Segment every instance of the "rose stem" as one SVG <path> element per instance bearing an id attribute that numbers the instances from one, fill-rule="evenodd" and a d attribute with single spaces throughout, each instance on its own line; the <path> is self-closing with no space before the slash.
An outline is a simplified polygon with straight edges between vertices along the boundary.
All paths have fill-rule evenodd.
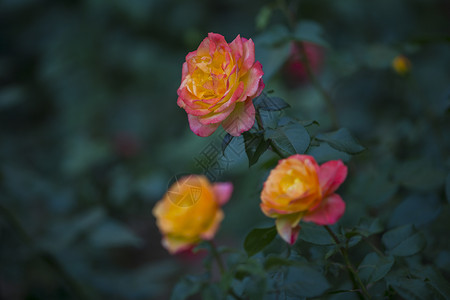
<path id="1" fill-rule="evenodd" d="M 316 89 L 322 96 L 325 102 L 331 118 L 333 128 L 336 129 L 339 127 L 337 115 L 330 95 L 317 79 L 313 72 L 303 44 L 301 41 L 298 46 L 300 46 L 301 58 L 306 68 L 307 74 L 309 78 L 313 85 Z M 296 24 L 296 18 L 294 14 L 290 11 L 288 6 L 285 0 L 278 0 L 280 9 L 285 15 L 289 25 L 291 31 L 294 32 Z"/>
<path id="2" fill-rule="evenodd" d="M 364 299 L 371 299 L 371 297 L 367 290 L 366 286 L 363 283 L 358 274 L 351 263 L 348 256 L 348 252 L 346 248 L 341 246 L 340 247 L 340 242 L 338 238 L 334 233 L 329 227 L 330 226 L 325 225 L 324 227 L 332 238 L 336 244 L 339 248 L 342 255 L 346 264 L 349 274 L 355 288 L 358 284 L 360 286 L 360 290 L 358 290 L 362 295 Z"/>
<path id="3" fill-rule="evenodd" d="M 222 258 L 219 253 L 215 244 L 213 241 L 208 241 L 211 247 L 211 253 L 216 261 L 220 271 L 220 274 L 223 275 L 225 271 L 224 263 L 223 262 Z"/>
<path id="4" fill-rule="evenodd" d="M 211 249 L 211 253 L 216 261 L 218 265 L 220 272 L 221 276 L 225 273 L 225 269 L 224 265 L 223 260 L 214 242 L 212 240 L 207 242 L 210 244 Z M 236 299 L 239 300 L 243 299 L 238 295 L 236 293 L 231 286 L 230 286 L 228 290 L 228 293 Z"/>

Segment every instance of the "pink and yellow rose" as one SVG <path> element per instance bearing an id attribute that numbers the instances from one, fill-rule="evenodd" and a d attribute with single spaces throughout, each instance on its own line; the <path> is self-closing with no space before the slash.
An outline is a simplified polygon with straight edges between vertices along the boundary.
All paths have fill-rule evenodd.
<path id="1" fill-rule="evenodd" d="M 182 68 L 182 82 L 177 92 L 178 96 L 177 104 L 187 112 L 191 130 L 199 136 L 205 137 L 211 135 L 221 124 L 228 133 L 234 136 L 238 136 L 252 127 L 255 120 L 255 109 L 251 100 L 259 95 L 265 86 L 262 80 L 263 72 L 261 64 L 255 61 L 255 52 L 253 40 L 242 38 L 238 35 L 229 45 L 221 34 L 209 33 L 208 37 L 204 39 L 196 51 L 190 52 L 187 56 Z"/>
<path id="2" fill-rule="evenodd" d="M 261 202 L 260 206 L 264 214 L 269 217 L 276 218 L 276 227 L 279 234 L 284 240 L 290 244 L 294 244 L 298 235 L 300 229 L 299 222 L 302 220 L 315 223 L 319 225 L 330 225 L 336 223 L 344 213 L 345 209 L 345 203 L 339 195 L 335 193 L 338 188 L 344 181 L 347 175 L 347 168 L 340 160 L 330 161 L 319 166 L 313 157 L 308 155 L 300 155 L 296 154 L 285 159 L 280 160 L 276 168 L 272 170 L 264 185 L 261 195 Z"/>
<path id="3" fill-rule="evenodd" d="M 199 175 L 191 175 L 182 178 L 173 184 L 161 200 L 154 207 L 153 212 L 159 229 L 163 236 L 162 244 L 170 253 L 174 254 L 191 248 L 203 240 L 211 240 L 214 236 L 224 216 L 221 206 L 225 204 L 231 196 L 233 190 L 233 186 L 230 182 L 212 184 L 205 176 Z"/>

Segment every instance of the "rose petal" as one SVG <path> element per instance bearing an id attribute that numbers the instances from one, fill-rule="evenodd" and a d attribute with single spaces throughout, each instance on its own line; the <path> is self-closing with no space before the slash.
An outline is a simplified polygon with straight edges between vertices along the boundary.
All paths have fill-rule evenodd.
<path id="1" fill-rule="evenodd" d="M 344 181 L 347 175 L 347 168 L 341 160 L 330 161 L 325 163 L 320 166 L 319 175 L 319 181 L 322 189 L 322 193 L 323 197 L 333 194 Z"/>
<path id="2" fill-rule="evenodd" d="M 206 137 L 211 135 L 219 127 L 220 123 L 206 125 L 202 124 L 198 121 L 198 117 L 190 114 L 188 114 L 188 118 L 190 127 L 193 132 L 197 135 L 201 137 Z"/>
<path id="3" fill-rule="evenodd" d="M 230 134 L 234 136 L 240 136 L 244 132 L 250 129 L 253 125 L 255 121 L 255 109 L 251 100 L 250 99 L 247 101 L 242 103 L 237 103 L 234 110 L 228 117 L 228 118 L 223 121 L 222 125 L 226 131 Z"/>
<path id="4" fill-rule="evenodd" d="M 317 174 L 318 174 L 320 169 L 318 164 L 313 156 L 307 155 L 294 154 L 286 159 L 290 159 L 292 158 L 297 159 L 303 162 L 309 167 L 311 167 L 316 170 Z"/>
<path id="5" fill-rule="evenodd" d="M 216 200 L 219 205 L 222 206 L 229 200 L 232 194 L 233 190 L 233 184 L 230 182 L 218 182 L 213 184 L 213 190 L 216 197 Z"/>
<path id="6" fill-rule="evenodd" d="M 262 83 L 261 79 L 264 73 L 262 70 L 262 66 L 260 62 L 256 62 L 246 75 L 241 78 L 241 80 L 245 83 L 246 87 L 246 89 L 243 96 L 240 100 L 241 101 L 245 101 L 248 97 L 253 98 L 257 96 L 257 92 L 261 92 L 260 84 L 262 84 Z"/>
<path id="7" fill-rule="evenodd" d="M 216 33 L 210 33 L 208 34 L 208 38 L 210 41 L 209 50 L 209 54 L 212 58 L 213 56 L 213 55 L 216 50 L 217 49 L 222 47 L 229 51 L 231 50 L 228 45 L 228 44 L 225 39 L 224 36 L 221 35 Z"/>
<path id="8" fill-rule="evenodd" d="M 203 40 L 196 51 L 196 55 L 199 56 L 204 56 L 209 54 L 210 44 L 210 40 L 209 36 L 204 39 Z M 188 54 L 189 58 L 191 58 L 194 56 L 189 56 L 192 52 Z M 188 57 L 186 57 L 186 60 L 188 60 Z"/>
<path id="9" fill-rule="evenodd" d="M 307 213 L 303 218 L 303 220 L 308 222 L 312 222 L 319 225 L 331 225 L 337 222 L 345 212 L 345 208 L 346 204 L 345 203 L 340 196 L 336 194 L 333 194 L 323 199 L 321 203 L 317 208 L 312 211 Z"/>
<path id="10" fill-rule="evenodd" d="M 218 210 L 215 215 L 209 227 L 201 234 L 201 238 L 205 240 L 209 240 L 213 239 L 220 225 L 220 224 L 224 217 L 224 212 L 223 214 L 222 210 Z"/>
<path id="11" fill-rule="evenodd" d="M 291 245 L 293 245 L 296 241 L 300 228 L 298 224 L 300 221 L 302 217 L 302 213 L 296 213 L 298 214 L 293 214 L 281 216 L 276 219 L 276 225 L 277 231 L 280 236 L 284 240 Z"/>
<path id="12" fill-rule="evenodd" d="M 195 241 L 191 240 L 182 238 L 177 238 L 168 236 L 164 236 L 162 240 L 162 243 L 163 247 L 167 249 L 171 254 L 175 254 L 191 248 L 199 242 L 201 240 Z"/>
<path id="13" fill-rule="evenodd" d="M 242 39 L 239 34 L 230 44 L 230 47 L 232 51 L 233 57 L 235 61 L 235 63 L 237 63 L 239 59 L 243 56 L 244 52 L 244 47 L 242 41 Z"/>
<path id="14" fill-rule="evenodd" d="M 219 123 L 226 119 L 233 111 L 235 109 L 235 105 L 233 102 L 232 105 L 227 107 L 228 108 L 223 111 L 218 113 L 212 112 L 208 114 L 201 116 L 198 117 L 198 120 L 201 124 L 206 125 L 212 124 Z"/>
<path id="15" fill-rule="evenodd" d="M 255 61 L 255 47 L 254 43 L 252 39 L 246 40 L 247 39 L 242 39 L 244 51 L 242 67 L 241 68 L 242 72 L 245 72 L 251 68 Z"/>

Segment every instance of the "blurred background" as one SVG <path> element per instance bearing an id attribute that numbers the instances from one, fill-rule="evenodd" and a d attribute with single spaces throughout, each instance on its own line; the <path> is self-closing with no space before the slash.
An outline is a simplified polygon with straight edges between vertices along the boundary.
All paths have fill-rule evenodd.
<path id="1" fill-rule="evenodd" d="M 182 65 L 188 52 L 195 50 L 208 32 L 221 33 L 230 42 L 239 34 L 255 41 L 257 59 L 264 65 L 266 89 L 285 99 L 292 107 L 286 113 L 301 120 L 316 120 L 321 125 L 309 130 L 328 131 L 331 125 L 325 103 L 317 89 L 310 81 L 293 43 L 280 39 L 287 25 L 286 17 L 277 7 L 279 1 L 133 0 L 92 1 L 22 0 L 0 0 L 0 299 L 167 299 L 176 281 L 183 275 L 202 272 L 202 253 L 171 256 L 160 245 L 160 236 L 151 212 L 153 206 L 161 198 L 176 175 L 191 173 L 207 173 L 212 180 L 234 182 L 236 191 L 225 209 L 225 217 L 217 238 L 217 244 L 242 249 L 243 237 L 254 227 L 272 223 L 259 210 L 259 194 L 264 180 L 277 158 L 268 152 L 249 170 L 242 139 L 234 139 L 223 156 L 221 150 L 223 131 L 206 138 L 197 137 L 189 128 L 186 113 L 176 105 Z M 314 154 L 319 162 L 340 157 L 351 165 L 349 179 L 340 191 L 349 207 L 341 223 L 351 225 L 361 216 L 379 217 L 388 227 L 411 223 L 428 232 L 428 246 L 424 259 L 435 263 L 448 278 L 450 274 L 450 211 L 445 199 L 444 182 L 450 168 L 450 2 L 445 0 L 356 1 L 300 0 L 287 4 L 303 24 L 301 37 L 311 37 L 312 44 L 307 44 L 307 54 L 318 80 L 331 96 L 341 127 L 347 127 L 368 150 L 352 159 L 344 153 L 317 150 Z"/>

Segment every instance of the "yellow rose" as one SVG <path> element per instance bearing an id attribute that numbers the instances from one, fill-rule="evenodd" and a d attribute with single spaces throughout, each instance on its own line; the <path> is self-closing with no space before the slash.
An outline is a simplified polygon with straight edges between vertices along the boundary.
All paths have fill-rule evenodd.
<path id="1" fill-rule="evenodd" d="M 213 238 L 224 216 L 221 206 L 229 200 L 234 186 L 229 182 L 212 184 L 205 176 L 197 175 L 191 175 L 182 178 L 173 184 L 161 200 L 154 207 L 153 212 L 159 229 L 163 236 L 162 245 L 172 254 L 188 249 L 196 245 L 202 240 L 209 240 Z"/>

